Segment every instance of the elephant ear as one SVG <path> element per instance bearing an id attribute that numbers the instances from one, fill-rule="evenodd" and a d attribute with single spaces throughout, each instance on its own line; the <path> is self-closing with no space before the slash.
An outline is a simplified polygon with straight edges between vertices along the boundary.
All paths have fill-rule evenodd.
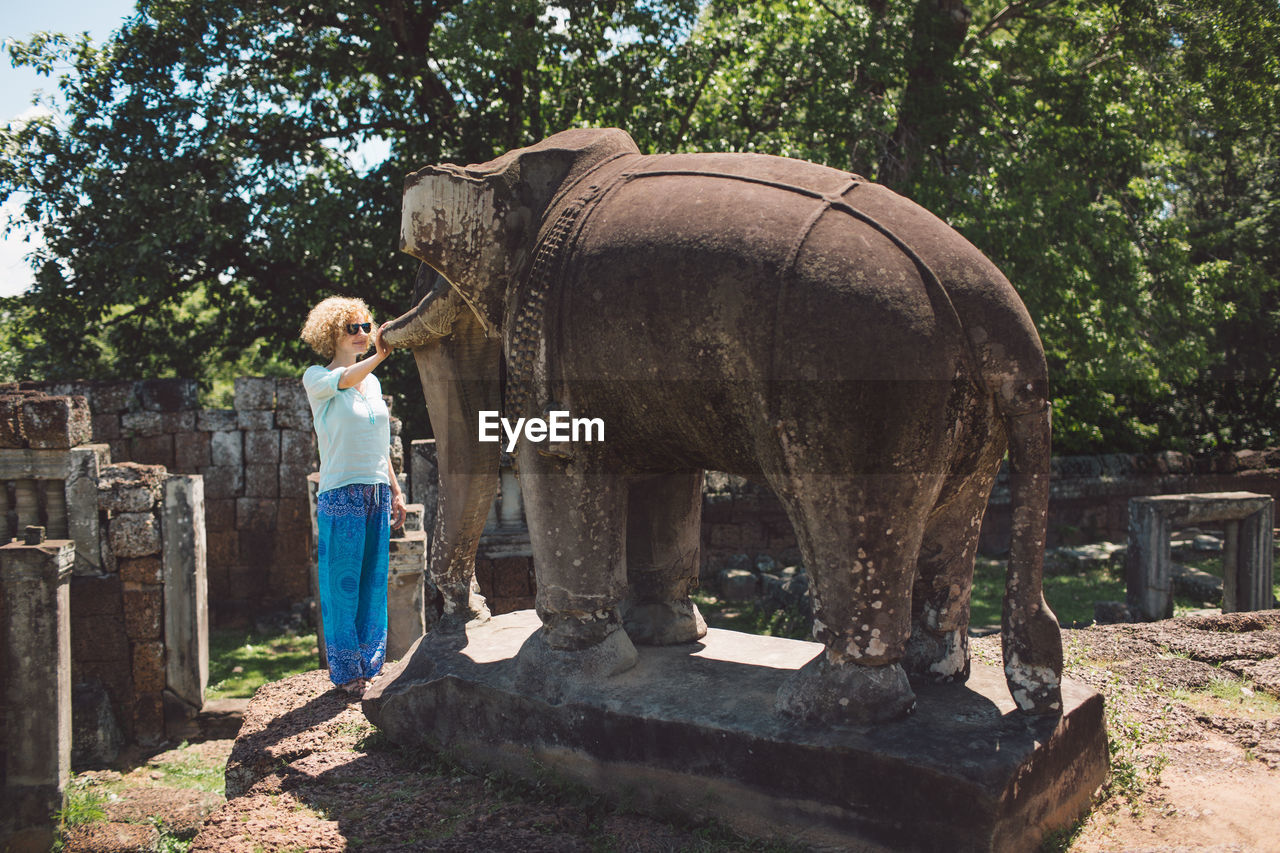
<path id="1" fill-rule="evenodd" d="M 617 128 L 582 128 L 558 133 L 532 146 L 514 150 L 484 164 L 468 167 L 467 172 L 507 188 L 507 193 L 501 193 L 529 211 L 533 219 L 538 220 L 559 191 L 605 160 L 622 155 L 641 153 L 627 132 Z"/>

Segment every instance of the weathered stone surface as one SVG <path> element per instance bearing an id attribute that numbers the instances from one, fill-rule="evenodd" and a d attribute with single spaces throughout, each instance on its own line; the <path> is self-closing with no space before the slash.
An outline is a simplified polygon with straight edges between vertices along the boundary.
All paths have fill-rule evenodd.
<path id="1" fill-rule="evenodd" d="M 25 399 L 22 405 L 22 430 L 28 446 L 38 449 L 67 449 L 91 441 L 92 431 L 89 409 L 84 397 L 37 397 Z"/>
<path id="2" fill-rule="evenodd" d="M 434 439 L 419 439 L 410 442 L 410 456 L 408 462 L 410 473 L 411 501 L 424 506 L 424 528 L 430 533 L 434 526 L 439 485 L 436 444 Z"/>
<path id="3" fill-rule="evenodd" d="M 206 499 L 212 500 L 237 498 L 242 494 L 244 486 L 244 473 L 243 466 L 213 465 L 199 471 L 205 479 L 205 491 Z"/>
<path id="4" fill-rule="evenodd" d="M 276 501 L 270 500 L 245 497 L 237 500 L 237 521 L 236 528 L 240 531 L 271 531 L 276 529 Z"/>
<path id="5" fill-rule="evenodd" d="M 102 442 L 121 439 L 122 435 L 121 419 L 120 415 L 113 413 L 93 414 L 91 418 L 92 440 L 96 442 Z"/>
<path id="6" fill-rule="evenodd" d="M 244 431 L 263 430 L 271 430 L 275 428 L 275 416 L 273 410 L 237 410 L 237 428 Z"/>
<path id="7" fill-rule="evenodd" d="M 999 669 L 975 663 L 968 685 L 918 685 L 918 709 L 907 719 L 866 728 L 809 726 L 773 713 L 774 694 L 784 678 L 822 650 L 817 644 L 712 630 L 697 646 L 643 647 L 636 667 L 611 678 L 565 685 L 563 704 L 549 705 L 516 689 L 517 652 L 540 624 L 533 612 L 523 611 L 468 625 L 465 633 L 431 633 L 365 695 L 364 713 L 396 742 L 443 748 L 467 765 L 533 776 L 549 770 L 646 809 L 666 809 L 697 817 L 713 816 L 751 835 L 788 838 L 800 844 L 845 849 L 884 845 L 892 849 L 935 849 L 962 850 L 1033 850 L 1046 833 L 1070 824 L 1085 809 L 1107 770 L 1107 749 L 1100 696 L 1077 682 L 1064 683 L 1065 717 L 1030 717 L 1015 711 Z"/>
<path id="8" fill-rule="evenodd" d="M 196 412 L 189 411 L 167 412 L 161 414 L 161 420 L 163 431 L 169 433 L 190 432 L 195 430 Z"/>
<path id="9" fill-rule="evenodd" d="M 277 378 L 275 389 L 275 407 L 277 411 L 290 409 L 301 410 L 309 410 L 309 402 L 301 378 L 294 377 L 290 378 Z"/>
<path id="10" fill-rule="evenodd" d="M 138 693 L 159 693 L 164 687 L 164 666 L 165 650 L 163 642 L 157 640 L 134 642 L 132 646 L 132 667 L 135 689 Z"/>
<path id="11" fill-rule="evenodd" d="M 244 432 L 243 443 L 244 453 L 247 464 L 263 465 L 280 463 L 281 459 L 281 438 L 279 430 L 252 430 Z"/>
<path id="12" fill-rule="evenodd" d="M 255 498 L 272 499 L 279 497 L 279 466 L 275 464 L 256 464 L 250 463 L 245 466 L 245 498 Z M 247 457 L 252 459 L 251 455 Z"/>
<path id="13" fill-rule="evenodd" d="M 13 393 L 0 394 L 0 447 L 11 448 L 22 448 L 26 446 L 22 425 L 22 403 L 24 399 L 24 395 Z"/>
<path id="14" fill-rule="evenodd" d="M 109 696 L 101 682 L 94 679 L 75 683 L 72 688 L 72 711 L 73 729 L 71 762 L 76 768 L 105 766 L 114 761 L 124 746 L 124 738 L 112 708 Z"/>
<path id="15" fill-rule="evenodd" d="M 234 383 L 235 390 L 234 394 L 235 406 L 238 411 L 261 410 L 272 410 L 275 406 L 275 399 L 277 380 L 272 378 L 238 377 Z"/>
<path id="16" fill-rule="evenodd" d="M 318 466 L 314 464 L 297 465 L 293 464 L 280 464 L 279 469 L 279 493 L 281 498 L 296 499 L 301 499 L 305 498 L 307 487 L 307 477 L 316 470 Z"/>
<path id="17" fill-rule="evenodd" d="M 138 743 L 144 746 L 153 746 L 165 741 L 163 694 L 159 691 L 152 692 L 140 692 L 136 695 L 133 710 L 134 736 Z"/>
<path id="18" fill-rule="evenodd" d="M 141 411 L 123 414 L 120 419 L 121 427 L 124 437 L 143 437 L 159 435 L 164 433 L 164 422 L 160 413 L 155 411 Z"/>
<path id="19" fill-rule="evenodd" d="M 117 561 L 118 569 L 121 580 L 128 584 L 159 584 L 163 582 L 163 566 L 160 557 L 154 555 L 145 557 L 121 559 Z"/>
<path id="20" fill-rule="evenodd" d="M 206 499 L 204 503 L 206 529 L 210 532 L 219 532 L 234 529 L 236 508 L 234 499 Z"/>
<path id="21" fill-rule="evenodd" d="M 201 468 L 211 465 L 211 441 L 209 433 L 190 431 L 174 435 L 174 466 L 176 472 L 189 473 L 194 473 Z"/>
<path id="22" fill-rule="evenodd" d="M 126 412 L 140 404 L 137 383 L 129 381 L 104 381 L 97 384 L 94 390 L 91 406 L 92 410 L 96 413 L 104 414 L 109 413 L 118 414 Z"/>
<path id="23" fill-rule="evenodd" d="M 163 531 L 164 596 L 164 640 L 167 651 L 166 664 L 166 685 L 173 693 L 196 709 L 202 706 L 208 679 L 208 608 L 207 545 L 203 480 L 198 476 L 174 476 L 166 482 L 161 515 Z"/>
<path id="24" fill-rule="evenodd" d="M 37 849 L 13 844 L 10 832 L 52 827 L 53 813 L 61 807 L 70 769 L 72 718 L 71 705 L 70 594 L 69 585 L 74 562 L 74 543 L 68 540 L 51 540 L 31 547 L 15 543 L 0 546 L 0 594 L 5 621 L 0 626 L 0 652 L 4 657 L 5 695 L 10 712 L 5 716 L 5 766 L 4 807 L 0 815 L 0 841 L 9 845 L 6 849 Z"/>
<path id="25" fill-rule="evenodd" d="M 311 466 L 315 464 L 317 457 L 316 439 L 313 432 L 294 429 L 280 430 L 279 458 L 282 463 L 301 466 Z"/>
<path id="26" fill-rule="evenodd" d="M 238 561 L 238 555 L 239 541 L 238 534 L 233 527 L 225 531 L 211 532 L 207 533 L 207 559 L 210 567 L 220 567 L 226 570 Z"/>
<path id="27" fill-rule="evenodd" d="M 140 381 L 138 387 L 140 403 L 145 410 L 156 412 L 176 412 L 195 409 L 198 405 L 198 385 L 195 380 L 176 378 L 159 378 Z"/>
<path id="28" fill-rule="evenodd" d="M 308 501 L 304 498 L 281 498 L 277 504 L 277 527 L 281 530 L 309 530 L 310 524 Z"/>
<path id="29" fill-rule="evenodd" d="M 216 431 L 210 435 L 211 445 L 210 450 L 212 466 L 224 467 L 243 467 L 244 461 L 242 433 L 238 430 Z"/>
<path id="30" fill-rule="evenodd" d="M 124 610 L 126 634 L 132 640 L 159 640 L 162 634 L 163 596 L 163 588 L 159 586 L 126 584 L 124 591 Z"/>
<path id="31" fill-rule="evenodd" d="M 163 467 L 126 462 L 100 468 L 98 480 L 98 500 L 100 509 L 118 513 L 138 513 L 150 510 L 160 498 L 167 473 Z M 119 554 L 115 556 L 130 556 Z"/>
<path id="32" fill-rule="evenodd" d="M 129 440 L 129 458 L 136 462 L 170 468 L 174 467 L 174 436 L 170 434 L 161 434 L 156 436 L 137 437 Z"/>
<path id="33" fill-rule="evenodd" d="M 310 408 L 290 408 L 288 409 L 277 409 L 275 413 L 275 425 L 281 429 L 308 430 L 313 429 L 314 423 Z"/>
<path id="34" fill-rule="evenodd" d="M 237 418 L 235 410 L 201 410 L 197 412 L 196 428 L 201 431 L 210 432 L 230 431 L 236 429 Z"/>
<path id="35" fill-rule="evenodd" d="M 117 514 L 111 518 L 109 525 L 109 540 L 112 553 L 116 558 L 129 557 L 139 557 L 159 553 L 161 549 L 160 529 L 152 512 L 127 512 Z"/>

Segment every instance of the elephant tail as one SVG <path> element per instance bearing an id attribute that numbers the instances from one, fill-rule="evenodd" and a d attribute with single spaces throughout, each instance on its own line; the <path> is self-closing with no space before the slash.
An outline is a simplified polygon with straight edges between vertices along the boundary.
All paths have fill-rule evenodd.
<path id="1" fill-rule="evenodd" d="M 1061 680 L 1063 657 L 1060 624 L 1043 597 L 1043 573 L 1049 494 L 1051 409 L 1043 397 L 1036 408 L 1021 411 L 1004 409 L 1009 442 L 1012 538 L 1002 616 L 1002 640 L 1005 674 L 1011 694 L 1022 711 L 1041 714 L 1062 713 Z M 1011 395 L 1000 395 L 1009 403 Z M 1019 390 L 1031 388 L 1019 383 Z"/>

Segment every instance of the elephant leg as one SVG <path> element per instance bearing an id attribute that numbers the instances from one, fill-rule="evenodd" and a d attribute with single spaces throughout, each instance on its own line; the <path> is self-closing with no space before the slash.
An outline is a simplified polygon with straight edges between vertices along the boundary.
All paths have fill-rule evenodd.
<path id="1" fill-rule="evenodd" d="M 536 692 L 553 702 L 575 682 L 598 680 L 631 668 L 638 658 L 634 646 L 623 628 L 620 607 L 627 591 L 624 545 L 627 495 L 625 481 L 596 462 L 589 451 L 569 459 L 538 453 L 538 446 L 522 439 L 518 449 L 518 467 L 537 575 L 536 611 L 543 624 L 519 652 L 517 682 L 522 689 Z"/>
<path id="2" fill-rule="evenodd" d="M 855 476 L 812 474 L 790 477 L 777 490 L 791 518 L 811 579 L 815 639 L 823 643 L 825 651 L 789 678 L 779 690 L 776 707 L 785 714 L 827 723 L 867 724 L 901 717 L 914 707 L 915 697 L 901 663 L 910 633 L 911 591 L 917 555 L 928 511 L 938 493 L 925 474 L 886 473 Z"/>
<path id="3" fill-rule="evenodd" d="M 974 562 L 988 497 L 1000 464 L 1002 442 L 988 445 L 966 480 L 945 490 L 927 523 L 917 563 L 917 576 L 912 598 L 912 632 L 904 662 L 908 672 L 944 682 L 967 680 L 970 671 L 968 633 Z"/>
<path id="4" fill-rule="evenodd" d="M 629 490 L 626 541 L 626 566 L 630 593 L 622 609 L 625 629 L 634 643 L 650 645 L 669 645 L 696 641 L 706 635 L 706 624 L 689 594 L 697 587 L 700 564 L 700 526 L 702 495 L 702 471 L 651 477 L 634 482 Z"/>

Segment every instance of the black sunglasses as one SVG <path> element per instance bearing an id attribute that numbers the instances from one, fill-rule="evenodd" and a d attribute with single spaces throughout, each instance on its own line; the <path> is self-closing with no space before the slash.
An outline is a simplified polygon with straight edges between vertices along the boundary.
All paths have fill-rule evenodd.
<path id="1" fill-rule="evenodd" d="M 372 326 L 372 322 L 365 322 L 363 323 L 350 323 L 346 324 L 345 329 L 346 333 L 350 335 L 358 334 L 357 331 L 370 332 Z"/>

